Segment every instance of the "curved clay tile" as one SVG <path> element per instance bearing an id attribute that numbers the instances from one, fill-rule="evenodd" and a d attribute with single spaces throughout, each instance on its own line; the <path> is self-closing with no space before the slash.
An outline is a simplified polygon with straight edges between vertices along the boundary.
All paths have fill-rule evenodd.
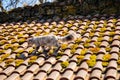
<path id="1" fill-rule="evenodd" d="M 100 47 L 106 47 L 110 44 L 106 41 L 102 41 L 100 45 Z"/>
<path id="2" fill-rule="evenodd" d="M 26 74 L 20 79 L 25 80 L 32 80 L 33 78 L 33 73 L 31 72 L 26 72 Z"/>
<path id="3" fill-rule="evenodd" d="M 104 20 L 100 20 L 99 23 L 104 24 Z"/>
<path id="4" fill-rule="evenodd" d="M 89 68 L 87 63 L 86 62 L 82 62 L 81 65 L 80 65 L 76 75 L 74 80 L 80 80 L 78 79 L 86 80 L 86 77 L 88 73 L 88 68 Z M 84 73 L 84 74 L 83 75 L 83 73 Z"/>
<path id="5" fill-rule="evenodd" d="M 11 55 L 6 58 L 11 58 L 15 59 L 16 58 L 16 54 L 14 53 L 11 54 Z"/>
<path id="6" fill-rule="evenodd" d="M 26 70 L 33 72 L 35 75 L 37 73 L 39 69 L 39 65 L 37 64 L 33 64 Z"/>
<path id="7" fill-rule="evenodd" d="M 58 62 L 54 65 L 53 70 L 61 71 L 62 69 L 61 63 L 59 62 Z"/>
<path id="8" fill-rule="evenodd" d="M 52 64 L 48 63 L 46 63 L 41 67 L 40 72 L 41 70 L 46 72 L 50 70 L 52 66 Z"/>
<path id="9" fill-rule="evenodd" d="M 94 36 L 100 36 L 99 32 L 96 31 L 94 34 Z"/>
<path id="10" fill-rule="evenodd" d="M 79 44 L 78 47 L 79 49 L 83 49 L 85 47 L 81 44 Z"/>
<path id="11" fill-rule="evenodd" d="M 77 56 L 80 54 L 74 54 L 70 60 L 69 62 L 77 62 Z"/>
<path id="12" fill-rule="evenodd" d="M 22 64 L 18 67 L 18 68 L 13 71 L 16 72 L 20 74 L 21 75 L 23 75 L 27 69 L 27 66 Z"/>
<path id="13" fill-rule="evenodd" d="M 79 24 L 77 23 L 72 24 L 75 25 L 77 28 Z"/>
<path id="14" fill-rule="evenodd" d="M 84 30 L 84 26 L 85 27 L 82 23 L 79 27 L 79 30 Z"/>
<path id="15" fill-rule="evenodd" d="M 113 67 L 117 69 L 117 61 L 113 60 L 110 60 L 109 65 L 108 63 L 108 68 Z"/>
<path id="16" fill-rule="evenodd" d="M 120 21 L 117 21 L 116 24 L 116 26 L 120 26 Z"/>
<path id="17" fill-rule="evenodd" d="M 92 54 L 87 54 L 87 52 L 83 60 L 89 60 L 91 55 Z"/>
<path id="18" fill-rule="evenodd" d="M 69 69 L 73 71 L 76 69 L 77 65 L 78 64 L 74 61 L 71 61 L 66 69 Z"/>
<path id="19" fill-rule="evenodd" d="M 112 46 L 114 46 L 119 47 L 120 45 L 120 41 L 118 40 L 114 40 L 111 45 Z"/>
<path id="20" fill-rule="evenodd" d="M 111 55 L 111 59 L 116 60 L 117 61 L 119 57 L 118 53 L 112 53 Z"/>
<path id="21" fill-rule="evenodd" d="M 105 36 L 104 35 L 103 40 L 108 41 L 109 41 L 110 36 L 109 38 L 109 36 Z"/>
<path id="22" fill-rule="evenodd" d="M 7 54 L 11 54 L 12 53 L 12 49 L 8 49 L 3 51 L 5 52 L 3 53 Z"/>
<path id="23" fill-rule="evenodd" d="M 28 63 L 30 59 L 28 58 L 21 64 L 24 65 L 28 65 Z"/>
<path id="24" fill-rule="evenodd" d="M 2 72 L 8 75 L 10 75 L 15 69 L 15 67 L 13 66 L 9 66 L 4 70 Z"/>
<path id="25" fill-rule="evenodd" d="M 92 67 L 92 71 L 90 76 L 90 80 L 91 80 L 95 79 L 100 80 L 102 73 L 103 68 L 102 63 L 102 61 L 97 61 L 94 67 L 93 69 Z"/>
<path id="26" fill-rule="evenodd" d="M 44 80 L 47 75 L 47 73 L 43 71 L 40 71 L 34 78 L 34 80 Z"/>
<path id="27" fill-rule="evenodd" d="M 110 52 L 111 54 L 114 53 L 119 53 L 119 47 L 112 47 Z"/>
<path id="28" fill-rule="evenodd" d="M 17 73 L 13 73 L 13 74 L 9 76 L 6 80 L 20 80 L 20 75 Z"/>
<path id="29" fill-rule="evenodd" d="M 109 23 L 105 26 L 110 26 L 111 27 L 115 25 L 113 23 Z"/>
<path id="30" fill-rule="evenodd" d="M 26 42 L 28 41 L 24 42 L 21 46 L 25 48 L 28 46 L 28 42 Z"/>
<path id="31" fill-rule="evenodd" d="M 36 23 L 34 26 L 34 27 L 41 28 L 42 24 L 40 23 Z"/>
<path id="32" fill-rule="evenodd" d="M 62 80 L 72 80 L 73 72 L 71 69 L 66 70 L 64 73 L 63 73 L 61 78 L 59 79 Z"/>
<path id="33" fill-rule="evenodd" d="M 114 35 L 118 40 L 119 38 L 120 37 L 116 37 L 120 35 L 120 30 L 118 29 L 115 30 L 115 35 Z"/>
<path id="34" fill-rule="evenodd" d="M 90 33 L 92 29 L 93 28 L 89 28 L 85 31 L 88 32 Z"/>
<path id="35" fill-rule="evenodd" d="M 101 30 L 99 29 L 102 29 L 98 27 L 96 30 L 96 32 L 100 32 Z"/>
<path id="36" fill-rule="evenodd" d="M 55 57 L 51 56 L 48 60 L 45 61 L 47 62 L 51 62 L 49 63 L 54 64 L 56 61 Z"/>
<path id="37" fill-rule="evenodd" d="M 62 62 L 63 60 L 63 62 L 67 60 L 69 58 L 68 55 L 64 55 L 57 61 Z"/>
<path id="38" fill-rule="evenodd" d="M 45 79 L 48 80 L 57 80 L 59 78 L 60 74 L 58 71 L 52 71 L 52 73 L 50 73 L 50 75 Z"/>
<path id="39" fill-rule="evenodd" d="M 119 41 L 119 35 L 118 34 L 120 33 L 115 33 L 114 38 L 113 36 L 113 40 L 118 40 Z M 116 30 L 116 32 L 117 32 L 117 31 Z M 118 42 L 118 43 L 119 43 L 120 42 Z"/>
<path id="40" fill-rule="evenodd" d="M 43 59 L 45 58 L 40 56 L 35 62 L 36 63 L 40 65 L 41 66 L 44 62 L 45 59 Z"/>
<path id="41" fill-rule="evenodd" d="M 0 78 L 1 80 L 5 80 L 7 77 L 7 75 L 3 73 L 0 73 Z"/>
<path id="42" fill-rule="evenodd" d="M 106 54 L 106 52 L 105 48 L 102 47 L 102 49 L 101 47 L 98 53 L 99 54 Z"/>
<path id="43" fill-rule="evenodd" d="M 117 70 L 110 68 L 107 72 L 105 76 L 105 80 L 118 80 L 116 78 L 117 74 Z"/>
<path id="44" fill-rule="evenodd" d="M 91 41 L 96 42 L 98 38 L 99 37 L 93 36 L 91 40 Z"/>
<path id="45" fill-rule="evenodd" d="M 89 37 L 89 33 L 86 33 L 82 36 L 85 37 Z"/>
<path id="46" fill-rule="evenodd" d="M 103 54 L 99 54 L 98 52 L 97 59 L 95 60 L 100 61 L 102 61 L 103 57 Z"/>
<path id="47" fill-rule="evenodd" d="M 65 54 L 69 56 L 71 55 L 70 50 L 71 49 L 67 49 L 64 51 L 64 55 Z"/>
<path id="48" fill-rule="evenodd" d="M 3 67 L 1 65 L 0 67 L 0 72 L 2 72 L 3 71 Z"/>
<path id="49" fill-rule="evenodd" d="M 95 71 L 92 71 L 90 78 L 90 80 L 100 80 L 101 74 L 102 73 L 101 70 L 97 69 L 93 70 Z"/>
<path id="50" fill-rule="evenodd" d="M 87 39 L 88 41 L 88 37 L 84 37 L 83 35 L 81 42 L 83 42 L 84 43 Z"/>
<path id="51" fill-rule="evenodd" d="M 5 64 L 6 65 L 4 61 L 0 63 L 0 66 L 4 68 L 5 68 Z"/>
<path id="52" fill-rule="evenodd" d="M 95 46 L 94 42 L 96 41 L 94 41 L 90 43 L 89 48 L 94 48 Z"/>

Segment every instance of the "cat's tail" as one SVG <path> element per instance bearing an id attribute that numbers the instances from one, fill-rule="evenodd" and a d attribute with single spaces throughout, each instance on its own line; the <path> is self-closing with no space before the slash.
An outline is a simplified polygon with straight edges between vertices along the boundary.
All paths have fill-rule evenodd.
<path id="1" fill-rule="evenodd" d="M 76 33 L 74 32 L 69 33 L 68 35 L 61 37 L 59 37 L 59 40 L 62 42 L 68 42 L 76 40 L 78 37 Z"/>

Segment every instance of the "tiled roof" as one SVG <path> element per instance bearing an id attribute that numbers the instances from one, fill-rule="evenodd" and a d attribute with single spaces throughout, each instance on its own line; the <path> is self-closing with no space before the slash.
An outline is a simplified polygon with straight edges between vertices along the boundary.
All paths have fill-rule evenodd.
<path id="1" fill-rule="evenodd" d="M 88 15 L 90 16 L 71 16 L 71 17 L 64 20 L 50 22 L 48 22 L 53 20 L 39 21 L 34 21 L 29 23 L 25 22 L 11 23 L 5 23 L 0 25 L 0 80 L 120 80 L 120 49 L 120 18 L 113 15 L 109 17 L 105 15 L 101 16 L 97 15 L 93 16 Z M 74 41 L 67 44 L 66 43 L 62 44 L 61 48 L 58 52 L 58 56 L 57 57 L 50 55 L 47 59 L 42 53 L 40 47 L 38 54 L 40 55 L 36 55 L 29 57 L 29 56 L 34 49 L 35 48 L 29 47 L 26 49 L 27 45 L 28 45 L 26 41 L 29 37 L 34 36 L 45 35 L 51 33 L 62 36 L 66 35 L 69 31 L 75 31 L 79 37 L 78 39 Z M 26 57 L 25 59 L 21 59 L 22 55 L 25 55 Z M 50 54 L 53 52 L 51 51 L 48 53 Z"/>

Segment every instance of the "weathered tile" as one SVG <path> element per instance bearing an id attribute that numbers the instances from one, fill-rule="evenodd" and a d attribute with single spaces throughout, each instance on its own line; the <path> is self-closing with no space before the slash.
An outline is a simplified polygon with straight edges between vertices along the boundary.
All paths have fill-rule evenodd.
<path id="1" fill-rule="evenodd" d="M 40 57 L 34 62 L 37 63 L 40 65 L 42 65 L 43 64 L 45 59 L 43 58 L 45 57 Z"/>
<path id="2" fill-rule="evenodd" d="M 1 80 L 5 80 L 7 77 L 7 75 L 3 73 L 0 73 L 0 78 Z"/>
<path id="3" fill-rule="evenodd" d="M 44 80 L 46 78 L 47 74 L 46 72 L 42 71 L 40 71 L 34 78 L 34 80 Z"/>
<path id="4" fill-rule="evenodd" d="M 33 72 L 34 74 L 38 72 L 39 68 L 39 65 L 37 64 L 33 64 L 26 70 Z"/>
<path id="5" fill-rule="evenodd" d="M 24 76 L 23 75 L 21 79 L 24 80 L 33 80 L 33 73 L 29 71 L 25 73 Z"/>
<path id="6" fill-rule="evenodd" d="M 6 80 L 21 80 L 20 75 L 18 73 L 14 73 L 10 75 Z"/>
<path id="7" fill-rule="evenodd" d="M 0 29 L 3 33 L 0 33 L 0 39 L 3 43 L 0 47 L 0 79 L 5 80 L 57 80 L 119 80 L 120 78 L 119 72 L 120 74 L 119 64 L 118 59 L 119 61 L 119 51 L 120 43 L 119 39 L 120 33 L 120 19 L 114 15 L 109 16 L 106 14 L 101 15 L 97 14 L 92 16 L 91 15 L 83 16 L 75 15 L 77 16 L 70 16 L 67 18 L 60 19 L 60 18 L 49 19 L 43 20 L 45 19 L 37 20 L 39 21 L 35 20 L 32 21 L 28 20 L 25 22 L 21 22 L 23 21 L 17 22 L 0 24 Z M 80 39 L 80 41 L 78 42 L 73 42 L 75 41 L 70 42 L 65 50 L 59 49 L 64 52 L 56 57 L 54 56 L 50 56 L 46 59 L 44 55 L 45 54 L 39 54 L 35 60 L 29 64 L 31 60 L 30 61 L 31 57 L 29 57 L 30 53 L 31 50 L 32 52 L 32 47 L 26 48 L 28 45 L 27 41 L 22 41 L 24 42 L 20 43 L 20 39 L 24 39 L 26 40 L 31 37 L 33 36 L 40 35 L 44 34 L 45 32 L 55 34 L 63 37 L 63 33 L 67 31 L 68 32 L 75 31 Z M 15 61 L 11 62 L 8 66 L 5 61 L 8 59 L 14 59 L 14 60 L 18 59 L 19 54 L 25 55 L 24 61 L 20 65 L 16 66 Z M 94 66 L 92 68 L 88 62 L 86 61 L 90 60 L 93 55 L 97 56 L 96 57 L 95 62 L 96 62 Z M 110 59 L 107 61 L 105 61 L 109 64 L 106 66 L 103 65 L 103 62 L 105 62 L 103 56 L 109 54 L 110 54 Z M 95 48 L 97 47 L 101 49 L 96 53 L 90 51 L 90 48 Z M 62 67 L 61 63 L 65 61 L 68 61 L 69 63 L 67 67 L 65 68 Z M 78 62 L 77 56 L 84 56 L 84 57 L 78 65 Z M 74 53 L 72 53 L 71 45 L 72 47 L 74 45 L 79 45 L 75 49 Z M 6 44 L 12 44 L 9 48 L 5 49 Z M 89 50 L 83 54 L 82 53 L 83 48 Z M 5 56 L 5 58 L 3 54 L 10 54 L 9 56 Z M 97 42 L 100 42 L 100 45 L 96 45 Z M 41 47 L 38 52 L 41 51 Z M 88 46 L 85 45 L 87 42 Z M 33 49 L 34 51 L 34 46 Z"/>
<path id="8" fill-rule="evenodd" d="M 92 71 L 90 75 L 90 80 L 91 80 L 94 79 L 92 80 L 96 79 L 100 80 L 102 73 L 103 67 L 102 66 L 102 62 L 101 61 L 97 61 L 96 64 L 92 69 Z"/>
<path id="9" fill-rule="evenodd" d="M 25 65 L 21 64 L 18 68 L 13 71 L 16 72 L 17 72 L 21 75 L 23 75 L 27 69 L 27 65 Z"/>
<path id="10" fill-rule="evenodd" d="M 68 69 L 62 74 L 62 78 L 61 76 L 60 80 L 71 80 L 71 79 L 73 75 L 73 71 L 69 69 Z"/>
<path id="11" fill-rule="evenodd" d="M 83 79 L 84 80 L 86 79 L 86 75 L 88 74 L 88 68 L 89 68 L 86 62 L 82 62 L 79 68 L 75 77 L 75 80 Z M 83 75 L 83 73 L 84 73 L 84 74 Z"/>
<path id="12" fill-rule="evenodd" d="M 53 70 L 50 74 L 46 79 L 47 80 L 58 80 L 58 79 L 60 76 L 60 72 L 56 70 Z"/>
<path id="13" fill-rule="evenodd" d="M 15 67 L 13 66 L 9 66 L 4 70 L 1 72 L 4 73 L 8 75 L 10 75 L 15 69 Z"/>

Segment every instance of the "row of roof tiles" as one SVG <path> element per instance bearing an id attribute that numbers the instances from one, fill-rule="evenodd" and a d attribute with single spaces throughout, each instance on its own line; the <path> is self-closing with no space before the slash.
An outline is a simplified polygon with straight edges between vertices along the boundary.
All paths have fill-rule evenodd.
<path id="1" fill-rule="evenodd" d="M 60 51 L 64 52 L 63 53 L 61 57 L 57 59 L 57 58 L 53 56 L 49 56 L 49 57 L 50 58 L 46 59 L 43 54 L 38 55 L 36 59 L 30 64 L 30 57 L 28 57 L 31 47 L 25 50 L 26 45 L 27 47 L 27 42 L 23 40 L 23 43 L 14 42 L 20 46 L 15 50 L 8 48 L 6 51 L 4 45 L 8 43 L 9 43 L 9 39 L 5 37 L 15 36 L 15 32 L 16 30 L 19 34 L 24 33 L 26 34 L 25 39 L 29 38 L 28 32 L 26 31 L 30 30 L 34 32 L 32 33 L 33 37 L 34 35 L 37 31 L 41 30 L 44 35 L 43 29 L 44 30 L 48 30 L 48 34 L 49 33 L 51 32 L 49 27 L 45 27 L 50 26 L 48 22 L 43 25 L 47 25 L 46 26 L 42 26 L 43 24 L 44 23 L 38 23 L 39 26 L 36 26 L 36 25 L 32 23 L 26 24 L 28 26 L 22 26 L 25 24 L 18 24 L 20 25 L 16 28 L 15 29 L 16 25 L 12 24 L 10 27 L 4 24 L 2 24 L 0 30 L 2 30 L 1 36 L 2 36 L 1 40 L 7 40 L 7 42 L 6 43 L 1 45 L 0 49 L 5 51 L 1 53 L 0 57 L 1 59 L 3 54 L 8 54 L 7 59 L 11 58 L 15 59 L 8 65 L 6 65 L 5 58 L 0 64 L 0 79 L 3 80 L 34 80 L 83 80 L 119 80 L 120 78 L 120 69 L 118 63 L 119 57 L 120 37 L 119 39 L 120 31 L 120 19 L 116 19 L 116 20 L 109 18 L 108 21 L 105 17 L 106 20 L 95 21 L 91 21 L 87 19 L 82 21 L 80 19 L 76 21 L 77 20 L 69 20 L 69 23 L 60 23 L 67 26 L 62 27 L 65 29 L 60 28 L 60 33 L 59 31 L 57 35 L 62 34 L 64 29 L 69 31 L 72 30 L 77 32 L 78 36 L 81 36 L 80 41 L 81 42 L 72 42 L 68 45 L 66 49 Z M 23 52 L 19 54 L 25 54 L 27 58 L 20 65 L 16 67 L 15 61 L 14 60 L 18 59 L 17 56 L 19 52 L 19 50 Z M 94 48 L 96 47 L 95 42 L 99 41 L 99 37 L 103 37 L 102 38 L 99 42 L 100 42 L 99 48 L 101 49 L 95 54 L 93 52 L 89 51 L 90 48 Z M 110 59 L 107 61 L 108 63 L 107 67 L 103 66 L 103 56 L 106 54 L 111 54 Z M 96 55 L 95 61 L 95 65 L 91 68 L 87 61 L 89 60 L 92 55 Z M 79 65 L 77 57 L 81 54 L 83 49 L 86 49 L 84 48 L 88 48 L 88 52 L 86 52 L 83 56 L 85 57 L 81 60 Z M 75 49 L 75 50 L 74 54 L 71 54 L 72 48 L 68 46 L 72 45 L 79 45 Z M 64 69 L 61 65 L 61 63 L 66 61 L 67 61 L 69 62 L 68 66 Z M 55 31 L 59 29 L 60 25 L 56 27 L 57 23 L 54 23 L 55 27 Z M 11 34 L 12 35 L 5 35 L 4 32 L 9 32 L 10 30 Z M 20 38 L 16 37 L 18 39 L 23 38 L 23 36 L 20 36 Z M 89 46 L 85 46 L 86 43 L 89 43 Z M 111 36 L 110 32 L 114 32 L 112 36 Z M 106 50 L 107 47 L 111 48 L 109 49 L 111 50 Z M 68 24 L 72 24 L 68 30 L 69 26 Z M 93 36 L 91 36 L 91 31 L 93 34 Z M 103 26 L 104 27 L 106 28 L 102 30 Z M 11 27 L 13 27 L 12 31 Z M 18 30 L 19 28 L 20 26 L 20 30 Z M 44 28 L 40 28 L 40 27 L 42 27 Z M 72 25 L 74 24 L 75 26 Z"/>

